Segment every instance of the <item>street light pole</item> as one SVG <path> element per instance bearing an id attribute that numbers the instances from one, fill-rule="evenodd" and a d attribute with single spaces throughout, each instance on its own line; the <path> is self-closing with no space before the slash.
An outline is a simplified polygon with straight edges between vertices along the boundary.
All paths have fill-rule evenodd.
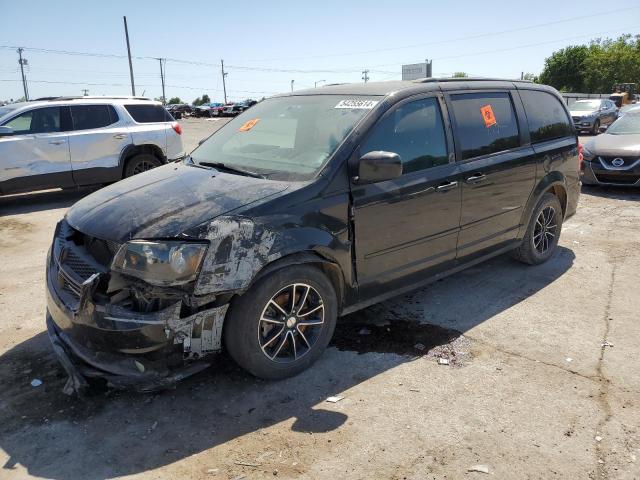
<path id="1" fill-rule="evenodd" d="M 129 38 L 127 22 L 126 16 L 123 16 L 124 24 L 128 56 L 130 75 L 131 84 L 132 96 L 136 96 L 135 91 L 134 77 L 132 63 L 131 52 Z"/>
<path id="2" fill-rule="evenodd" d="M 221 60 L 221 72 L 223 84 L 224 98 L 224 102 L 226 105 L 227 101 L 226 86 L 225 77 L 229 74 L 224 71 L 224 63 L 222 59 Z"/>
<path id="3" fill-rule="evenodd" d="M 362 78 L 364 81 L 364 83 L 367 83 L 369 79 L 369 71 L 370 70 L 366 69 L 361 73 L 363 74 Z"/>
<path id="4" fill-rule="evenodd" d="M 164 78 L 165 73 L 164 69 L 166 64 L 166 59 L 160 58 L 158 58 L 160 65 L 160 71 L 162 87 L 162 101 L 163 105 L 166 105 L 165 84 L 165 76 Z"/>
<path id="5" fill-rule="evenodd" d="M 25 100 L 25 101 L 29 101 L 28 91 L 27 86 L 26 77 L 24 71 L 24 65 L 28 65 L 28 63 L 27 59 L 23 59 L 22 56 L 23 48 L 18 48 L 17 52 L 19 55 L 19 62 L 20 66 L 23 85 Z"/>
<path id="6" fill-rule="evenodd" d="M 291 80 L 291 92 L 293 92 L 294 86 L 294 80 Z"/>

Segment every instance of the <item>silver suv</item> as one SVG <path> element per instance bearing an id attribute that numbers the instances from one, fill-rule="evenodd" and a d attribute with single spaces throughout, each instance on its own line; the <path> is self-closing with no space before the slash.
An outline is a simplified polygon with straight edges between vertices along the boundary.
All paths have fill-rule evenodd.
<path id="1" fill-rule="evenodd" d="M 0 107 L 0 195 L 57 187 L 64 188 L 113 182 L 155 167 L 184 156 L 181 127 L 160 103 L 141 98 L 125 97 L 68 97 L 49 100 L 10 104 Z"/>

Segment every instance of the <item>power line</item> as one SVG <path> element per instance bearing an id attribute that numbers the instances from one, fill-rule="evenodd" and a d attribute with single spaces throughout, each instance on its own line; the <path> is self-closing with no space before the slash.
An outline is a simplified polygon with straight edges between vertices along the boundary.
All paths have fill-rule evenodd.
<path id="1" fill-rule="evenodd" d="M 498 31 L 494 31 L 478 34 L 442 40 L 400 46 L 358 51 L 345 53 L 310 56 L 298 57 L 262 59 L 258 60 L 244 60 L 261 62 L 260 61 L 301 60 L 340 57 L 399 50 L 444 44 L 453 42 L 483 38 L 544 27 L 590 18 L 603 16 L 636 9 L 640 8 L 639 6 L 635 6 L 614 10 L 610 10 L 586 15 L 571 17 L 554 21 L 531 25 L 510 29 Z"/>

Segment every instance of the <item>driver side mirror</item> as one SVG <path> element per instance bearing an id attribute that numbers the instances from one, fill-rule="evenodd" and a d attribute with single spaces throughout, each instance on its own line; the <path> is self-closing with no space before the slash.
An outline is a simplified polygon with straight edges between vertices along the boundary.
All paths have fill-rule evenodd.
<path id="1" fill-rule="evenodd" d="M 0 126 L 0 137 L 11 136 L 15 134 L 13 128 L 5 126 Z"/>
<path id="2" fill-rule="evenodd" d="M 397 153 L 384 151 L 372 151 L 362 156 L 359 161 L 357 178 L 355 179 L 357 184 L 375 183 L 400 177 L 403 171 L 401 158 Z"/>

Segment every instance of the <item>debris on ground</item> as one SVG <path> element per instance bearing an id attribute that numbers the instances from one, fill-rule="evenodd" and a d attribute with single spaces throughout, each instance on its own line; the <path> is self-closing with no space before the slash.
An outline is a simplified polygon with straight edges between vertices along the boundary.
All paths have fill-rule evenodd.
<path id="1" fill-rule="evenodd" d="M 572 358 L 568 357 L 566 358 L 566 362 L 572 362 Z"/>
<path id="2" fill-rule="evenodd" d="M 331 396 L 326 399 L 326 402 L 332 403 L 336 403 L 340 401 L 345 398 L 342 396 Z"/>
<path id="3" fill-rule="evenodd" d="M 602 437 L 600 436 L 595 436 L 595 440 L 596 442 L 600 442 L 602 441 Z"/>
<path id="4" fill-rule="evenodd" d="M 606 340 L 600 345 L 603 347 L 612 347 L 615 346 Z"/>
<path id="5" fill-rule="evenodd" d="M 235 464 L 240 466 L 255 467 L 259 467 L 263 464 L 259 463 L 257 463 L 241 461 L 236 461 Z"/>
<path id="6" fill-rule="evenodd" d="M 36 378 L 31 381 L 31 386 L 34 387 L 38 387 L 42 385 L 43 384 L 42 380 Z"/>
<path id="7" fill-rule="evenodd" d="M 210 468 L 212 469 L 208 469 L 206 473 L 212 475 L 214 475 L 218 473 L 219 472 L 219 468 Z"/>
<path id="8" fill-rule="evenodd" d="M 466 470 L 469 472 L 477 472 L 482 473 L 489 474 L 489 467 L 486 465 L 475 465 L 470 467 Z"/>
<path id="9" fill-rule="evenodd" d="M 438 360 L 438 364 L 441 365 L 449 365 L 449 360 L 445 358 L 439 358 Z"/>
<path id="10" fill-rule="evenodd" d="M 409 391 L 414 392 L 420 392 L 420 390 L 416 388 L 410 388 Z"/>

